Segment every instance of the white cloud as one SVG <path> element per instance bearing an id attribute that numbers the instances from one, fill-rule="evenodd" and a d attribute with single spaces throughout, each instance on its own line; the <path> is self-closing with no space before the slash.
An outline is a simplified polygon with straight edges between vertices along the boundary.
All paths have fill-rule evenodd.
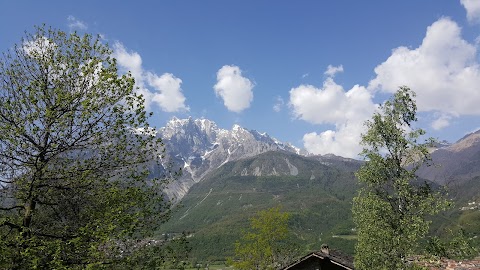
<path id="1" fill-rule="evenodd" d="M 333 77 L 337 74 L 335 73 L 343 72 L 343 65 L 337 66 L 328 65 L 327 69 L 324 74 L 330 77 Z"/>
<path id="2" fill-rule="evenodd" d="M 75 18 L 74 16 L 70 15 L 67 17 L 68 25 L 69 28 L 71 32 L 72 31 L 76 29 L 84 31 L 85 29 L 86 31 L 88 27 L 86 23 Z"/>
<path id="3" fill-rule="evenodd" d="M 354 124 L 347 123 L 336 127 L 336 131 L 330 130 L 325 131 L 318 134 L 316 132 L 308 133 L 303 136 L 304 147 L 311 153 L 316 154 L 333 154 L 345 157 L 357 158 L 363 147 L 360 145 L 361 135 L 364 131 L 363 123 L 352 123 Z"/>
<path id="4" fill-rule="evenodd" d="M 316 154 L 326 154 L 330 153 L 347 157 L 356 157 L 362 149 L 359 143 L 361 139 L 361 134 L 364 130 L 363 124 L 365 120 L 369 119 L 376 107 L 373 103 L 371 93 L 363 86 L 355 85 L 352 89 L 345 91 L 342 86 L 335 83 L 332 78 L 327 78 L 324 83 L 322 88 L 317 88 L 311 85 L 301 85 L 290 90 L 290 101 L 289 103 L 296 118 L 301 119 L 313 124 L 335 124 L 336 131 L 328 130 L 319 134 L 315 132 L 306 134 L 303 139 L 305 148 L 310 152 Z"/>
<path id="5" fill-rule="evenodd" d="M 228 110 L 239 113 L 249 107 L 253 99 L 253 90 L 254 84 L 247 78 L 242 76 L 242 72 L 238 66 L 225 65 L 217 71 L 217 82 L 214 86 L 214 90 L 217 96 L 219 96 L 223 99 L 224 103 Z"/>
<path id="6" fill-rule="evenodd" d="M 136 92 L 144 96 L 147 109 L 151 110 L 151 105 L 154 104 L 158 105 L 163 111 L 167 112 L 188 111 L 189 107 L 185 105 L 186 98 L 183 95 L 181 87 L 182 80 L 169 73 L 166 73 L 160 76 L 152 72 L 147 72 L 143 69 L 141 56 L 135 51 L 128 52 L 121 42 L 115 42 L 113 46 L 114 50 L 113 56 L 116 58 L 121 71 L 125 72 L 130 71 L 135 80 L 136 85 L 138 88 Z M 152 88 L 156 91 L 152 91 L 148 88 Z"/>
<path id="7" fill-rule="evenodd" d="M 127 51 L 123 44 L 119 42 L 115 42 L 113 46 L 114 50 L 113 56 L 117 59 L 117 63 L 124 72 L 130 71 L 135 80 L 138 87 L 144 87 L 144 81 L 143 74 L 144 72 L 142 66 L 142 60 L 140 55 L 136 52 L 127 52 Z"/>
<path id="8" fill-rule="evenodd" d="M 440 130 L 450 125 L 451 116 L 446 114 L 442 114 L 438 116 L 436 120 L 435 120 L 431 123 L 431 127 L 435 130 Z"/>
<path id="9" fill-rule="evenodd" d="M 282 109 L 285 103 L 282 97 L 278 96 L 276 97 L 276 101 L 273 107 L 273 110 L 276 112 L 280 112 Z"/>
<path id="10" fill-rule="evenodd" d="M 370 81 L 368 87 L 356 86 L 347 91 L 333 81 L 333 77 L 336 73 L 342 71 L 341 66 L 337 67 L 329 66 L 326 72 L 327 77 L 322 88 L 317 88 L 310 85 L 301 85 L 290 91 L 290 106 L 295 117 L 313 124 L 333 124 L 336 128 L 319 133 L 315 132 L 305 134 L 303 138 L 305 148 L 315 154 L 322 154 L 331 153 L 348 157 L 356 157 L 361 149 L 360 142 L 361 133 L 365 131 L 363 125 L 364 121 L 370 119 L 376 107 L 372 102 L 372 96 L 377 90 L 389 93 L 397 91 L 399 86 L 406 85 L 417 93 L 416 99 L 419 111 L 434 113 L 434 118 L 430 126 L 436 130 L 442 129 L 450 125 L 451 119 L 464 115 L 480 115 L 480 66 L 476 44 L 469 43 L 461 37 L 461 29 L 455 22 L 448 18 L 442 18 L 431 25 L 427 30 L 421 45 L 417 48 L 399 47 L 393 50 L 389 58 L 375 68 L 376 77 Z"/>
<path id="11" fill-rule="evenodd" d="M 366 88 L 358 85 L 346 92 L 341 85 L 336 84 L 332 78 L 327 78 L 324 82 L 323 87 L 319 89 L 311 85 L 301 85 L 290 90 L 290 104 L 296 117 L 311 123 L 318 124 L 345 122 L 351 120 L 355 121 L 370 116 L 373 110 L 374 106 L 371 100 L 371 95 Z"/>
<path id="12" fill-rule="evenodd" d="M 480 1 L 476 0 L 460 0 L 461 4 L 463 5 L 466 10 L 467 14 L 467 19 L 472 23 L 480 23 Z"/>
<path id="13" fill-rule="evenodd" d="M 476 47 L 461 38 L 461 29 L 456 23 L 448 18 L 442 18 L 431 25 L 428 29 L 421 45 L 415 49 L 400 47 L 393 50 L 391 56 L 384 62 L 375 68 L 376 77 L 369 83 L 369 89 L 373 90 L 377 89 L 393 93 L 402 85 L 407 85 L 417 93 L 417 103 L 419 111 L 427 111 L 438 112 L 450 116 L 473 115 L 480 115 L 480 66 L 477 59 L 478 53 Z M 446 126 L 446 116 L 442 121 L 438 119 L 434 126 L 438 128 Z"/>
<path id="14" fill-rule="evenodd" d="M 148 77 L 149 86 L 150 85 L 153 87 L 159 92 L 153 96 L 153 101 L 159 103 L 163 110 L 167 112 L 174 112 L 180 110 L 178 109 L 189 110 L 185 105 L 185 98 L 182 92 L 181 86 L 182 80 L 176 77 L 170 73 L 166 73 L 160 76 L 149 72 Z"/>
<path id="15" fill-rule="evenodd" d="M 32 57 L 37 57 L 49 55 L 54 53 L 54 51 L 56 44 L 52 42 L 48 39 L 47 38 L 42 36 L 43 37 L 39 37 L 34 40 L 27 41 L 22 44 L 22 47 L 26 54 Z"/>

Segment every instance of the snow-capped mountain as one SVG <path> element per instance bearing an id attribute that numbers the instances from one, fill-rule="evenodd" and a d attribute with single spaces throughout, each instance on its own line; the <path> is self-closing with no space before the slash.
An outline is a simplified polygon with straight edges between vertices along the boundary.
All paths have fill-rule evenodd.
<path id="1" fill-rule="evenodd" d="M 169 195 L 178 199 L 182 198 L 193 184 L 201 180 L 205 175 L 221 166 L 227 162 L 253 156 L 270 151 L 285 151 L 297 154 L 307 154 L 305 152 L 288 143 L 283 143 L 271 137 L 265 133 L 261 133 L 255 130 L 249 130 L 234 124 L 231 130 L 221 129 L 214 122 L 207 119 L 179 119 L 174 117 L 163 127 L 158 130 L 157 136 L 160 136 L 165 144 L 166 152 L 166 164 L 171 164 L 173 170 L 182 169 L 182 176 L 171 183 L 168 190 Z"/>

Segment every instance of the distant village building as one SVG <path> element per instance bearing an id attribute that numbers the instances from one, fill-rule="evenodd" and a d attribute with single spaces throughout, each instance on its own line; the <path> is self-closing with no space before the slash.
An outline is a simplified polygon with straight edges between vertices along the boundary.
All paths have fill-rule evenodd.
<path id="1" fill-rule="evenodd" d="M 354 270 L 353 257 L 346 255 L 341 252 L 334 250 L 329 250 L 328 245 L 322 245 L 321 250 L 319 251 L 313 252 L 278 270 Z M 415 256 L 411 259 L 411 263 L 424 267 L 429 270 L 480 270 L 480 257 L 476 257 L 475 259 L 458 261 L 443 258 L 439 258 L 438 260 L 427 259 L 421 256 Z"/>
<path id="2" fill-rule="evenodd" d="M 327 245 L 322 245 L 321 251 L 313 252 L 305 256 L 285 267 L 279 270 L 353 270 L 353 258 L 347 256 L 336 251 L 330 251 Z"/>
<path id="3" fill-rule="evenodd" d="M 428 260 L 417 258 L 414 262 L 418 265 L 424 267 L 429 270 L 480 270 L 480 257 L 469 260 L 464 260 L 458 261 L 450 259 L 441 258 L 437 260 Z"/>

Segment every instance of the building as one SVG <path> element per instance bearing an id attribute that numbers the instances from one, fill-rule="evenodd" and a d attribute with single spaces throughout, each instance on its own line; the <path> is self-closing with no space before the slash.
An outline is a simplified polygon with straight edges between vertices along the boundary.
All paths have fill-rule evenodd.
<path id="1" fill-rule="evenodd" d="M 287 266 L 280 270 L 353 270 L 353 259 L 338 252 L 334 251 L 330 252 L 328 246 L 323 245 L 320 251 L 313 252 L 301 258 Z"/>

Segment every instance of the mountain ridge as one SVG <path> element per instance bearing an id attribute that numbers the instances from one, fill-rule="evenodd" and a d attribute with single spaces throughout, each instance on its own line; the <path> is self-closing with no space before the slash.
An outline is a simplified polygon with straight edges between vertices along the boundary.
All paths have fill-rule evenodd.
<path id="1" fill-rule="evenodd" d="M 326 243 L 353 254 L 353 247 L 356 237 L 350 210 L 353 197 L 358 187 L 355 174 L 364 161 L 341 157 L 330 154 L 324 155 L 301 154 L 298 149 L 282 143 L 266 134 L 234 125 L 231 130 L 218 128 L 214 122 L 207 119 L 181 119 L 175 118 L 157 132 L 157 136 L 163 136 L 167 152 L 166 157 L 172 162 L 182 167 L 184 174 L 170 184 L 171 191 L 181 202 L 177 204 L 170 220 L 159 229 L 159 234 L 189 232 L 194 258 L 201 260 L 216 261 L 233 255 L 233 244 L 240 236 L 240 231 L 247 226 L 249 218 L 258 211 L 281 205 L 283 209 L 293 215 L 290 224 L 295 236 L 305 251 L 319 249 L 318 244 Z M 471 217 L 470 213 L 458 210 L 478 197 L 478 175 L 475 179 L 467 177 L 480 170 L 480 131 L 466 136 L 453 144 L 442 142 L 436 145 L 437 149 L 432 152 L 433 163 L 441 164 L 440 170 L 435 167 L 423 167 L 418 172 L 419 177 L 435 182 L 441 185 L 446 182 L 430 176 L 431 171 L 442 174 L 464 172 L 463 177 L 467 180 L 455 182 L 459 188 L 450 189 L 452 198 L 459 203 L 459 207 L 439 218 L 443 223 L 434 228 L 439 231 Z M 474 231 L 476 227 L 469 226 L 469 231 Z"/>
<path id="2" fill-rule="evenodd" d="M 167 189 L 167 194 L 176 200 L 180 200 L 188 191 L 192 185 L 199 182 L 210 172 L 220 167 L 228 162 L 254 156 L 263 153 L 270 151 L 284 151 L 301 155 L 309 155 L 306 151 L 298 148 L 288 143 L 284 143 L 264 133 L 244 128 L 236 124 L 230 130 L 219 128 L 216 123 L 206 118 L 194 119 L 191 117 L 184 119 L 173 117 L 165 126 L 157 130 L 156 136 L 162 139 L 165 145 L 165 162 L 162 164 L 163 168 L 158 168 L 154 171 L 165 171 L 169 165 L 174 169 L 181 169 L 182 175 L 170 183 Z"/>
<path id="3" fill-rule="evenodd" d="M 454 143 L 445 145 L 437 149 L 431 153 L 431 157 L 433 166 L 424 166 L 417 171 L 417 175 L 421 177 L 442 185 L 448 185 L 455 184 L 458 182 L 463 182 L 480 175 L 480 129 L 466 135 Z"/>
<path id="4" fill-rule="evenodd" d="M 283 151 L 303 156 L 309 156 L 315 158 L 322 163 L 351 171 L 358 169 L 362 161 L 333 155 L 313 155 L 288 143 L 284 143 L 265 133 L 244 128 L 237 124 L 233 125 L 231 129 L 219 128 L 215 122 L 205 118 L 195 119 L 191 117 L 182 119 L 173 117 L 166 125 L 156 131 L 156 136 L 162 139 L 165 145 L 165 161 L 160 168 L 153 168 L 157 175 L 170 169 L 174 171 L 181 170 L 182 174 L 168 185 L 166 194 L 178 202 L 195 183 L 199 182 L 210 172 L 229 162 L 251 157 L 270 151 Z M 480 130 L 466 135 L 455 143 L 439 142 L 431 152 L 433 162 L 437 166 L 423 167 L 418 171 L 418 176 L 443 185 L 456 181 L 462 181 L 480 175 Z"/>
<path id="5" fill-rule="evenodd" d="M 162 234 L 186 231 L 191 233 L 190 240 L 194 251 L 192 256 L 202 260 L 220 260 L 233 255 L 234 242 L 240 237 L 242 229 L 248 226 L 248 221 L 256 212 L 280 205 L 284 211 L 291 213 L 290 225 L 303 253 L 304 249 L 319 249 L 321 243 L 327 242 L 350 253 L 353 252 L 352 228 L 354 227 L 350 212 L 351 201 L 357 187 L 354 172 L 323 164 L 315 156 L 303 156 L 283 151 L 269 151 L 255 156 L 228 162 L 205 176 L 203 180 L 192 187 L 174 212 L 170 220 L 159 229 Z M 350 235 L 340 237 L 337 235 Z"/>

